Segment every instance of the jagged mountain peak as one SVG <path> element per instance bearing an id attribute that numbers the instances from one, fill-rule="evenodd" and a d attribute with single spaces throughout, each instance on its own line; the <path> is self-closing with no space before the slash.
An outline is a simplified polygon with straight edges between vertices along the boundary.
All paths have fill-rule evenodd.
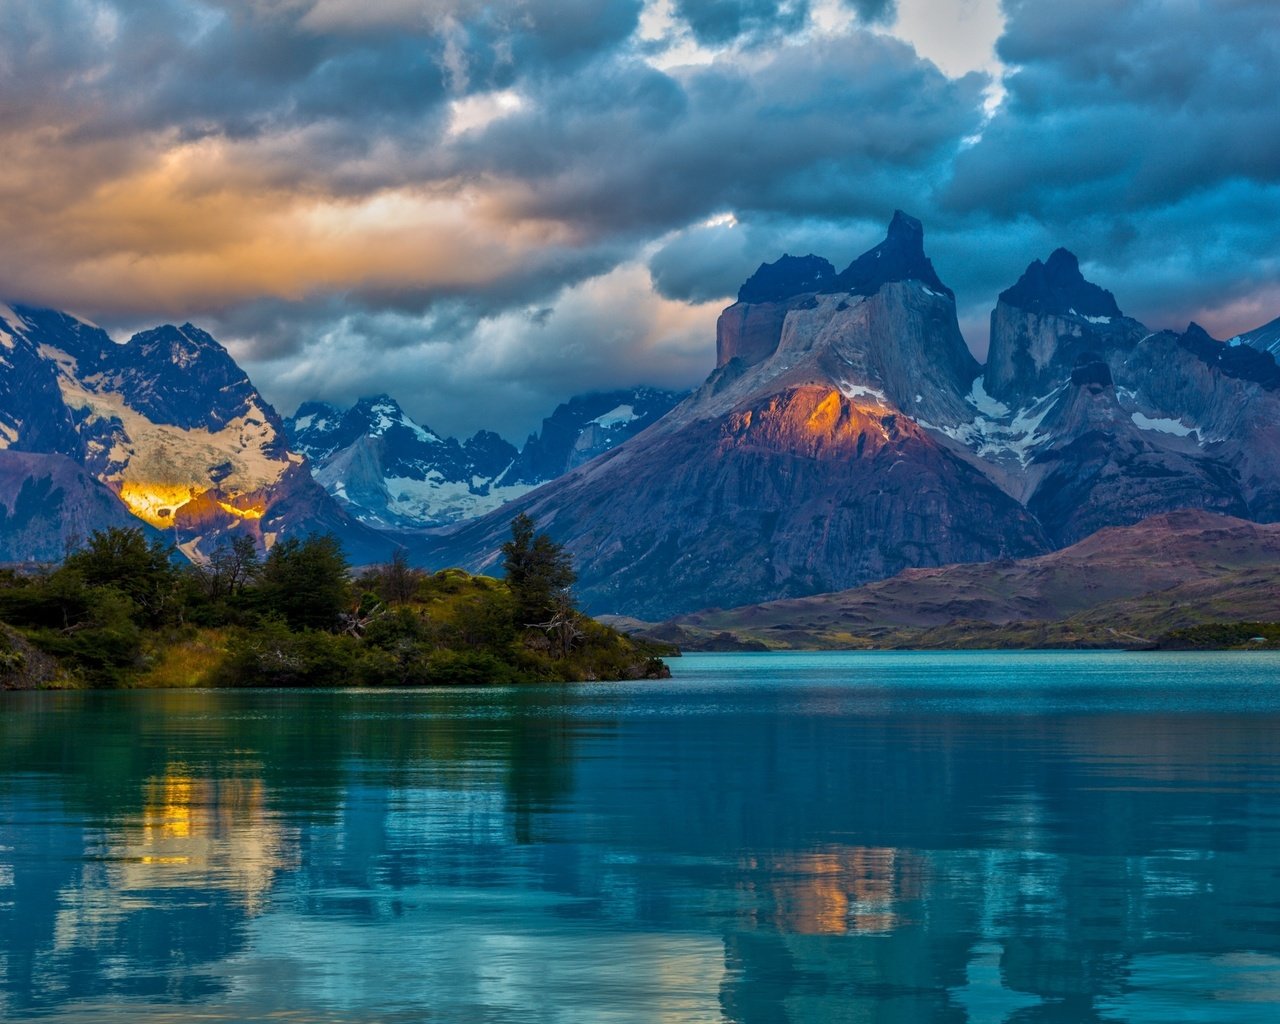
<path id="1" fill-rule="evenodd" d="M 1177 339 L 1178 346 L 1192 353 L 1205 364 L 1218 369 L 1226 376 L 1258 384 L 1268 390 L 1280 389 L 1280 366 L 1271 352 L 1246 345 L 1233 345 L 1215 339 L 1199 325 L 1193 321 Z"/>
<path id="2" fill-rule="evenodd" d="M 383 393 L 359 399 L 347 415 L 353 423 L 372 436 L 380 436 L 397 427 L 411 432 L 418 441 L 433 444 L 442 442 L 440 436 L 429 428 L 416 422 L 408 415 L 394 398 Z"/>
<path id="3" fill-rule="evenodd" d="M 828 291 L 844 291 L 867 296 L 875 295 L 884 285 L 892 282 L 914 280 L 954 300 L 954 293 L 939 278 L 924 249 L 924 230 L 921 221 L 897 209 L 888 227 L 884 241 L 861 255 L 836 277 Z"/>
<path id="4" fill-rule="evenodd" d="M 77 361 L 87 360 L 91 363 L 98 360 L 102 353 L 121 348 L 98 326 L 65 311 L 14 303 L 6 309 L 14 315 L 6 318 L 15 329 L 24 336 L 40 339 L 40 343 L 56 348 Z"/>
<path id="5" fill-rule="evenodd" d="M 185 369 L 202 362 L 208 365 L 234 363 L 225 347 L 207 332 L 186 321 L 180 326 L 166 324 L 134 335 L 123 348 L 132 350 L 130 355 L 149 361 L 159 358 L 166 358 L 175 365 Z"/>
<path id="6" fill-rule="evenodd" d="M 1064 247 L 1053 250 L 1046 261 L 1034 260 L 1026 269 L 1015 285 L 1000 294 L 999 301 L 1037 314 L 1077 315 L 1086 318 L 1119 318 L 1123 315 L 1112 293 L 1088 281 L 1082 274 L 1077 256 Z"/>
<path id="7" fill-rule="evenodd" d="M 331 403 L 318 400 L 307 400 L 300 404 L 291 419 L 296 422 L 311 416 L 306 425 L 310 425 L 316 418 L 340 418 L 343 413 L 341 408 Z"/>
<path id="8" fill-rule="evenodd" d="M 798 295 L 825 290 L 836 277 L 834 266 L 825 258 L 812 254 L 796 257 L 784 253 L 778 260 L 772 263 L 762 263 L 753 275 L 743 284 L 738 293 L 738 301 L 753 304 L 784 301 Z"/>

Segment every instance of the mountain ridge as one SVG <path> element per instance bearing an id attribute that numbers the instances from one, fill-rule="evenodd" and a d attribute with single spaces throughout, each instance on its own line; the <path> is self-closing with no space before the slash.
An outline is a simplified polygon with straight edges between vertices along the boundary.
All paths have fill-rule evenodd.
<path id="1" fill-rule="evenodd" d="M 1280 599 L 1280 524 L 1259 524 L 1202 510 L 1163 513 L 1130 526 L 1104 528 L 1070 547 L 1030 558 L 907 570 L 891 578 L 844 591 L 730 609 L 710 609 L 672 619 L 660 625 L 635 623 L 643 634 L 693 647 L 755 644 L 768 648 L 882 647 L 1051 643 L 1069 646 L 1131 646 L 1151 642 L 1161 633 L 1205 622 L 1269 618 Z"/>
<path id="2" fill-rule="evenodd" d="M 820 257 L 788 257 L 762 266 L 717 323 L 717 365 L 702 387 L 645 432 L 594 462 L 517 500 L 507 511 L 532 513 L 587 566 L 580 587 L 593 612 L 637 615 L 841 589 L 910 567 L 1033 555 L 1072 544 L 1099 529 L 1190 506 L 1263 520 L 1280 518 L 1280 408 L 1273 385 L 1275 359 L 1250 347 L 1242 354 L 1197 332 L 1152 331 L 1123 313 L 1112 294 L 1083 278 L 1077 257 L 1063 248 L 1033 262 L 993 310 L 991 357 L 980 367 L 959 335 L 953 294 L 937 280 L 918 222 L 898 211 L 882 241 L 832 279 Z M 504 523 L 492 516 L 458 526 L 421 546 L 417 555 L 481 568 L 492 564 Z"/>

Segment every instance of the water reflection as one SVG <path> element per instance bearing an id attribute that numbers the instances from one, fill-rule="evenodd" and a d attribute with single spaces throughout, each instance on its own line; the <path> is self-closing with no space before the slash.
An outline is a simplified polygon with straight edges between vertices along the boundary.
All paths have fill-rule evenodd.
<path id="1" fill-rule="evenodd" d="M 1085 713 L 1070 657 L 883 660 L 690 658 L 673 683 L 635 687 L 420 693 L 221 693 L 5 695 L 0 720 L 0 1015 L 14 1020 L 252 1020 L 807 1021 L 1271 1021 L 1280 991 L 1280 687 L 1266 694 L 1232 662 L 1199 661 L 1194 684 L 1164 663 L 1100 656 L 1082 663 L 1098 713 Z M 1263 657 L 1248 664 L 1274 679 L 1277 662 Z"/>

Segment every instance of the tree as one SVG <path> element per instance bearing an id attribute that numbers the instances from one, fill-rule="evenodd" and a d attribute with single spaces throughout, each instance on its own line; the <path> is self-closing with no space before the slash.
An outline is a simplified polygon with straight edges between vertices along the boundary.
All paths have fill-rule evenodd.
<path id="1" fill-rule="evenodd" d="M 66 557 L 64 568 L 77 575 L 87 586 L 111 588 L 126 596 L 136 605 L 141 620 L 152 625 L 160 622 L 172 601 L 178 575 L 170 557 L 169 549 L 159 540 L 148 543 L 140 528 L 124 529 L 114 527 L 92 534 L 86 546 Z"/>
<path id="2" fill-rule="evenodd" d="M 340 544 L 333 535 L 312 535 L 303 540 L 292 538 L 276 542 L 263 565 L 255 592 L 263 611 L 281 613 L 291 629 L 334 630 L 349 602 L 348 566 Z"/>
<path id="3" fill-rule="evenodd" d="M 208 596 L 215 601 L 225 599 L 241 593 L 260 573 L 262 566 L 255 543 L 250 536 L 242 535 L 230 540 L 224 538 L 213 552 L 207 564 L 198 568 L 199 577 Z"/>
<path id="4" fill-rule="evenodd" d="M 534 520 L 525 513 L 519 513 L 511 523 L 512 538 L 502 546 L 506 579 L 515 602 L 515 622 L 518 628 L 543 624 L 553 618 L 559 608 L 572 604 L 569 592 L 576 579 L 571 557 L 563 547 L 544 533 L 536 533 Z"/>
<path id="5" fill-rule="evenodd" d="M 377 571 L 376 585 L 380 595 L 387 603 L 397 605 L 406 604 L 416 595 L 420 581 L 425 577 L 423 571 L 410 566 L 404 548 L 397 548 L 393 554 L 391 562 L 379 567 Z"/>

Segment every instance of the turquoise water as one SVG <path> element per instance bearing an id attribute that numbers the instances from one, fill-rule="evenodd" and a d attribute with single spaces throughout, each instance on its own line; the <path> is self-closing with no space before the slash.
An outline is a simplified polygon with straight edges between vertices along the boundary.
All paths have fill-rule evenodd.
<path id="1" fill-rule="evenodd" d="M 218 691 L 0 695 L 0 1019 L 57 1021 L 872 1022 L 1280 1021 L 1280 658 L 1272 655 L 974 654 L 692 655 L 674 663 L 670 682 L 510 690 L 375 692 Z"/>

